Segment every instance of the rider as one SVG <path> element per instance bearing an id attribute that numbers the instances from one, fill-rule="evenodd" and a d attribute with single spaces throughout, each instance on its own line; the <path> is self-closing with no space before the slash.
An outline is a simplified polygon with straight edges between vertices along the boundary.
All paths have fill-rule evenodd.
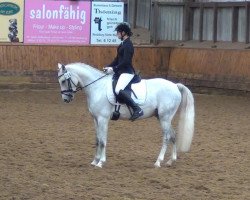
<path id="1" fill-rule="evenodd" d="M 117 33 L 117 37 L 122 41 L 120 45 L 118 46 L 117 51 L 117 55 L 111 64 L 104 68 L 104 71 L 106 71 L 106 73 L 110 73 L 114 72 L 114 78 L 118 79 L 117 84 L 115 88 L 115 92 L 118 96 L 120 98 L 124 101 L 126 105 L 131 107 L 133 109 L 133 113 L 130 119 L 131 120 L 133 121 L 143 115 L 143 111 L 134 101 L 127 90 L 125 90 L 126 87 L 133 78 L 135 74 L 135 71 L 132 65 L 132 60 L 134 52 L 134 48 L 129 36 L 133 36 L 130 28 L 128 24 L 124 22 L 117 25 L 118 26 L 114 29 Z"/>

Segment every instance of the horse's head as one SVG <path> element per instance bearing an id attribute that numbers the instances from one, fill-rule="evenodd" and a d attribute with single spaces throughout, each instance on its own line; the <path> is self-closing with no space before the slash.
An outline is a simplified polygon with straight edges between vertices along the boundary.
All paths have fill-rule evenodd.
<path id="1" fill-rule="evenodd" d="M 71 102 L 74 98 L 74 92 L 75 94 L 78 90 L 78 86 L 77 88 L 78 83 L 78 79 L 77 79 L 76 75 L 74 75 L 71 71 L 70 73 L 70 69 L 66 68 L 66 66 L 62 64 L 58 63 L 58 79 L 61 89 L 61 91 L 62 99 L 67 103 Z"/>

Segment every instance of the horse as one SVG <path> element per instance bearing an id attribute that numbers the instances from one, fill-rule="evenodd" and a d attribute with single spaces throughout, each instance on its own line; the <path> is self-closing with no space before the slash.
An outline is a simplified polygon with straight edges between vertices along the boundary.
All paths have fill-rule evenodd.
<path id="1" fill-rule="evenodd" d="M 156 116 L 160 123 L 163 133 L 162 146 L 158 157 L 154 165 L 156 168 L 161 167 L 168 145 L 172 143 L 172 151 L 170 159 L 165 164 L 170 165 L 177 160 L 177 152 L 185 152 L 189 151 L 192 142 L 194 130 L 194 122 L 195 112 L 193 95 L 187 87 L 180 83 L 174 83 L 162 78 L 153 78 L 151 79 L 141 79 L 145 81 L 147 93 L 145 101 L 140 107 L 143 109 L 144 115 L 137 119 L 138 120 Z M 108 74 L 96 68 L 84 63 L 70 63 L 66 65 L 58 63 L 58 80 L 61 90 L 62 100 L 67 103 L 71 102 L 74 98 L 76 92 L 80 90 L 84 91 L 86 95 L 88 108 L 93 118 L 96 132 L 96 152 L 93 160 L 90 164 L 96 167 L 102 168 L 106 161 L 106 151 L 108 128 L 108 124 L 115 109 L 116 105 L 110 102 L 107 96 L 107 88 L 109 84 L 112 84 L 112 74 Z M 131 117 L 131 113 L 126 105 L 121 105 L 120 110 L 120 119 L 127 120 Z M 171 124 L 173 118 L 176 114 L 178 110 L 179 114 L 178 131 L 177 135 Z"/>

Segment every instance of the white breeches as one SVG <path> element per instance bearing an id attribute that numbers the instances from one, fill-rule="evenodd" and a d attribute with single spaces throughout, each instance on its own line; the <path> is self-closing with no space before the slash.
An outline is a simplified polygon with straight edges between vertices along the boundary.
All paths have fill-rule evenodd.
<path id="1" fill-rule="evenodd" d="M 115 93 L 118 95 L 120 91 L 120 90 L 124 90 L 125 88 L 133 78 L 134 76 L 134 74 L 124 73 L 122 74 L 121 74 L 119 78 L 115 89 Z"/>

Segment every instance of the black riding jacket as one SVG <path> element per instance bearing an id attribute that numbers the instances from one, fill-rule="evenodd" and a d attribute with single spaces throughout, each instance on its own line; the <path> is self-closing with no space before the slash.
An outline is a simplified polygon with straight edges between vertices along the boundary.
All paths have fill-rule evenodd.
<path id="1" fill-rule="evenodd" d="M 132 64 L 132 60 L 134 53 L 134 48 L 130 38 L 128 38 L 125 40 L 118 46 L 117 51 L 117 55 L 113 61 L 109 66 L 111 66 L 112 67 L 114 72 L 115 72 L 115 75 L 120 75 L 123 73 L 127 73 L 134 74 L 135 72 L 135 71 Z"/>

